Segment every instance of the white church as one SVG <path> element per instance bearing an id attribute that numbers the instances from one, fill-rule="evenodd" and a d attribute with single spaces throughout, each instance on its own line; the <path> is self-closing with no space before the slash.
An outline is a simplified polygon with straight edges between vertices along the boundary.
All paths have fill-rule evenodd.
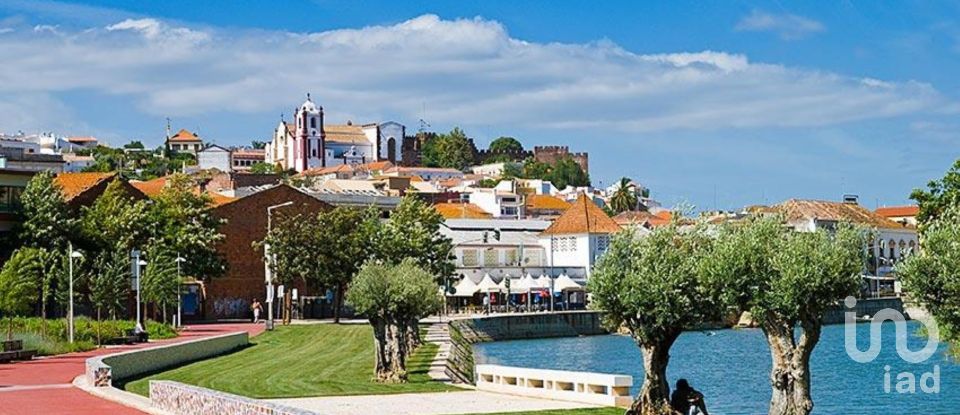
<path id="1" fill-rule="evenodd" d="M 292 169 L 301 172 L 309 169 L 328 167 L 346 164 L 360 164 L 379 161 L 389 161 L 395 164 L 401 157 L 401 148 L 406 126 L 395 122 L 373 123 L 356 125 L 349 121 L 345 124 L 326 124 L 324 118 L 323 107 L 315 104 L 307 93 L 307 99 L 296 111 L 293 124 L 282 120 L 275 131 L 271 142 L 266 145 L 266 162 L 280 167 L 286 170 Z"/>

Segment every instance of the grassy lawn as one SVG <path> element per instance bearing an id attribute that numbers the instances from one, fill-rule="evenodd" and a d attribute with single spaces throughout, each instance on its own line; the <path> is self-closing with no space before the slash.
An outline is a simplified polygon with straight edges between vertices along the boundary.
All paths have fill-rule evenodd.
<path id="1" fill-rule="evenodd" d="M 601 408 L 592 408 L 578 409 L 556 410 L 538 411 L 530 412 L 514 412 L 495 414 L 482 414 L 485 415 L 623 415 L 625 411 L 623 408 L 607 407 Z"/>
<path id="2" fill-rule="evenodd" d="M 280 398 L 314 396 L 382 394 L 447 391 L 460 389 L 430 381 L 426 371 L 437 350 L 437 345 L 427 344 L 417 350 L 408 363 L 409 382 L 405 384 L 380 384 L 372 382 L 374 359 L 374 349 L 371 326 L 366 325 L 320 325 L 278 327 L 251 339 L 252 346 L 231 354 L 197 362 L 126 383 L 123 388 L 147 397 L 149 380 L 171 380 L 255 398 Z"/>

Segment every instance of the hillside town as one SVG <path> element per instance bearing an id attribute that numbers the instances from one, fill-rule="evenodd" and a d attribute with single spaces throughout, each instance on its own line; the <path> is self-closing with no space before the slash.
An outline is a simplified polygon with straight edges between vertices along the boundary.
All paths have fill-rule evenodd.
<path id="1" fill-rule="evenodd" d="M 790 415 L 960 413 L 960 184 L 960 2 L 728 2 L 384 1 L 201 1 L 0 0 L 0 240 L 0 415 Z"/>

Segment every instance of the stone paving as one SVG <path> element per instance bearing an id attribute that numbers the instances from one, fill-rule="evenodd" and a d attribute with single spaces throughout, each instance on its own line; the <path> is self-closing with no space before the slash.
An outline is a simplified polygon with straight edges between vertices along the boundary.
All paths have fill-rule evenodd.
<path id="1" fill-rule="evenodd" d="M 268 401 L 325 414 L 352 415 L 387 414 L 402 415 L 429 415 L 489 413 L 550 410 L 596 407 L 588 404 L 531 398 L 471 390 L 464 391 L 429 393 L 364 396 L 323 397 L 283 399 L 273 399 Z"/>

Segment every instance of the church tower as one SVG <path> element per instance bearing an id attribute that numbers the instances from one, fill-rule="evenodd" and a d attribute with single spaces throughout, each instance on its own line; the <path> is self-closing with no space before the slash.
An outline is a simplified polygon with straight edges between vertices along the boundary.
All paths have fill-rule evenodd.
<path id="1" fill-rule="evenodd" d="M 310 168 L 325 167 L 324 153 L 325 147 L 323 128 L 323 111 L 322 107 L 315 105 L 308 92 L 307 99 L 296 112 L 296 129 L 294 149 L 294 167 L 296 171 L 301 172 Z"/>

